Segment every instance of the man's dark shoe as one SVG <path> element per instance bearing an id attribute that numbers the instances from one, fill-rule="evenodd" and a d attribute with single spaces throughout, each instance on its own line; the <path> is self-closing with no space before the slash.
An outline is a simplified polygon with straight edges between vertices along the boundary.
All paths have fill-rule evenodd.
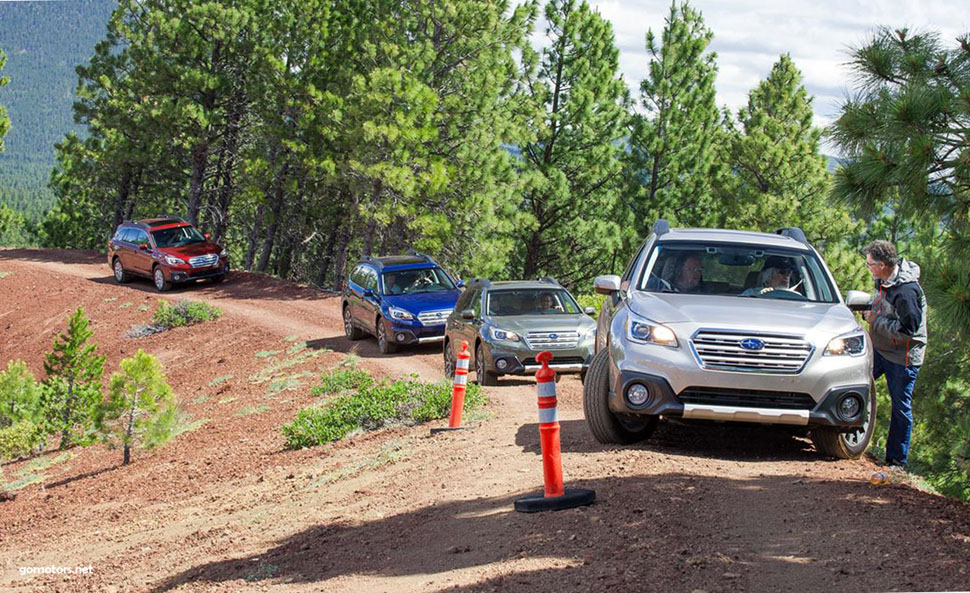
<path id="1" fill-rule="evenodd" d="M 906 464 L 897 460 L 885 459 L 882 465 L 886 466 L 892 471 L 904 471 Z"/>

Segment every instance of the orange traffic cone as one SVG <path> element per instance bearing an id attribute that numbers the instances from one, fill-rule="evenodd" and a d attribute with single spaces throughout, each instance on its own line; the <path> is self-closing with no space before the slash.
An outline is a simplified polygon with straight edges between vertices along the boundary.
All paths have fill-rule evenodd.
<path id="1" fill-rule="evenodd" d="M 453 387 L 453 395 L 452 404 L 448 427 L 434 428 L 431 429 L 431 434 L 436 434 L 442 432 L 462 429 L 461 421 L 469 371 L 469 365 L 470 355 L 468 351 L 468 341 L 462 341 L 462 347 L 461 351 L 457 353 L 457 357 Z"/>
<path id="2" fill-rule="evenodd" d="M 564 489 L 561 462 L 560 429 L 557 410 L 556 373 L 549 365 L 554 356 L 549 352 L 542 352 L 535 358 L 543 365 L 536 373 L 539 413 L 539 427 L 544 479 L 544 492 L 539 494 L 518 499 L 514 502 L 514 510 L 522 512 L 536 512 L 550 510 L 560 510 L 593 504 L 595 500 L 595 491 L 585 489 Z"/>

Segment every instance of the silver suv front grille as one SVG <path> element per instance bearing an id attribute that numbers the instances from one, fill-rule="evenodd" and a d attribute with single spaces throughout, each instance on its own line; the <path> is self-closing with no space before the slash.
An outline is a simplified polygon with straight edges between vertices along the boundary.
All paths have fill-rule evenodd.
<path id="1" fill-rule="evenodd" d="M 219 255 L 214 253 L 195 257 L 189 259 L 189 264 L 194 268 L 209 267 L 215 265 L 218 261 Z"/>
<path id="2" fill-rule="evenodd" d="M 558 332 L 555 331 L 551 332 L 529 332 L 526 336 L 526 342 L 530 349 L 536 350 L 545 349 L 562 349 L 575 348 L 579 341 L 579 333 L 575 331 L 566 331 Z"/>
<path id="3" fill-rule="evenodd" d="M 731 371 L 796 374 L 801 371 L 813 350 L 811 343 L 797 336 L 780 336 L 755 333 L 719 332 L 702 330 L 695 334 L 691 341 L 691 346 L 702 367 L 709 369 L 727 370 Z M 761 341 L 763 347 L 756 349 L 742 347 L 741 343 L 749 340 Z"/>
<path id="4" fill-rule="evenodd" d="M 423 325 L 439 325 L 444 324 L 451 313 L 453 309 L 443 309 L 445 310 L 431 311 L 426 311 L 419 314 L 418 319 Z"/>

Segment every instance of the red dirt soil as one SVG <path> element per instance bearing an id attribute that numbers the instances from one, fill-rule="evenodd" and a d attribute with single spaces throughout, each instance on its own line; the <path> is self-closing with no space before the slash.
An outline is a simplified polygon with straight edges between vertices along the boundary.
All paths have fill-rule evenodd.
<path id="1" fill-rule="evenodd" d="M 140 347 L 159 357 L 187 415 L 206 422 L 154 451 L 134 450 L 132 465 L 121 467 L 121 452 L 98 446 L 73 450 L 74 458 L 32 472 L 61 453 L 3 464 L 6 482 L 39 475 L 0 506 L 0 590 L 13 592 L 394 591 L 807 591 L 970 590 L 970 506 L 911 488 L 895 475 L 889 485 L 873 486 L 867 479 L 877 468 L 869 460 L 835 461 L 818 458 L 809 441 L 766 428 L 722 425 L 700 426 L 664 422 L 649 442 L 629 447 L 604 447 L 594 442 L 583 421 L 580 380 L 570 375 L 559 384 L 564 475 L 568 486 L 596 489 L 595 506 L 552 513 L 514 513 L 513 500 L 542 489 L 534 381 L 505 379 L 488 390 L 488 416 L 471 430 L 430 436 L 427 425 L 386 430 L 307 450 L 287 451 L 279 428 L 302 408 L 320 400 L 309 393 L 318 376 L 354 351 L 374 375 L 397 377 L 415 373 L 428 382 L 442 379 L 440 348 L 431 345 L 384 357 L 371 339 L 351 343 L 343 337 L 338 297 L 266 276 L 236 272 L 225 284 L 179 288 L 161 298 L 205 300 L 225 311 L 219 320 L 138 339 L 123 336 L 134 325 L 148 322 L 159 296 L 146 280 L 117 286 L 102 256 L 92 252 L 0 249 L 0 365 L 22 358 L 41 379 L 43 356 L 75 307 L 84 306 L 109 374 Z M 90 567 L 91 574 L 21 574 L 21 567 Z"/>

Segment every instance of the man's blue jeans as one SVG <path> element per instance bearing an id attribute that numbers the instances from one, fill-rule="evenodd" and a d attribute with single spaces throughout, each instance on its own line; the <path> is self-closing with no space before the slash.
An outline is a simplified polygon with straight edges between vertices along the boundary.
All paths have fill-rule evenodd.
<path id="1" fill-rule="evenodd" d="M 912 396 L 920 366 L 905 366 L 888 361 L 878 352 L 874 352 L 873 379 L 877 380 L 880 376 L 885 375 L 892 403 L 891 417 L 886 448 L 886 461 L 907 464 L 911 432 L 913 423 L 912 406 Z"/>

